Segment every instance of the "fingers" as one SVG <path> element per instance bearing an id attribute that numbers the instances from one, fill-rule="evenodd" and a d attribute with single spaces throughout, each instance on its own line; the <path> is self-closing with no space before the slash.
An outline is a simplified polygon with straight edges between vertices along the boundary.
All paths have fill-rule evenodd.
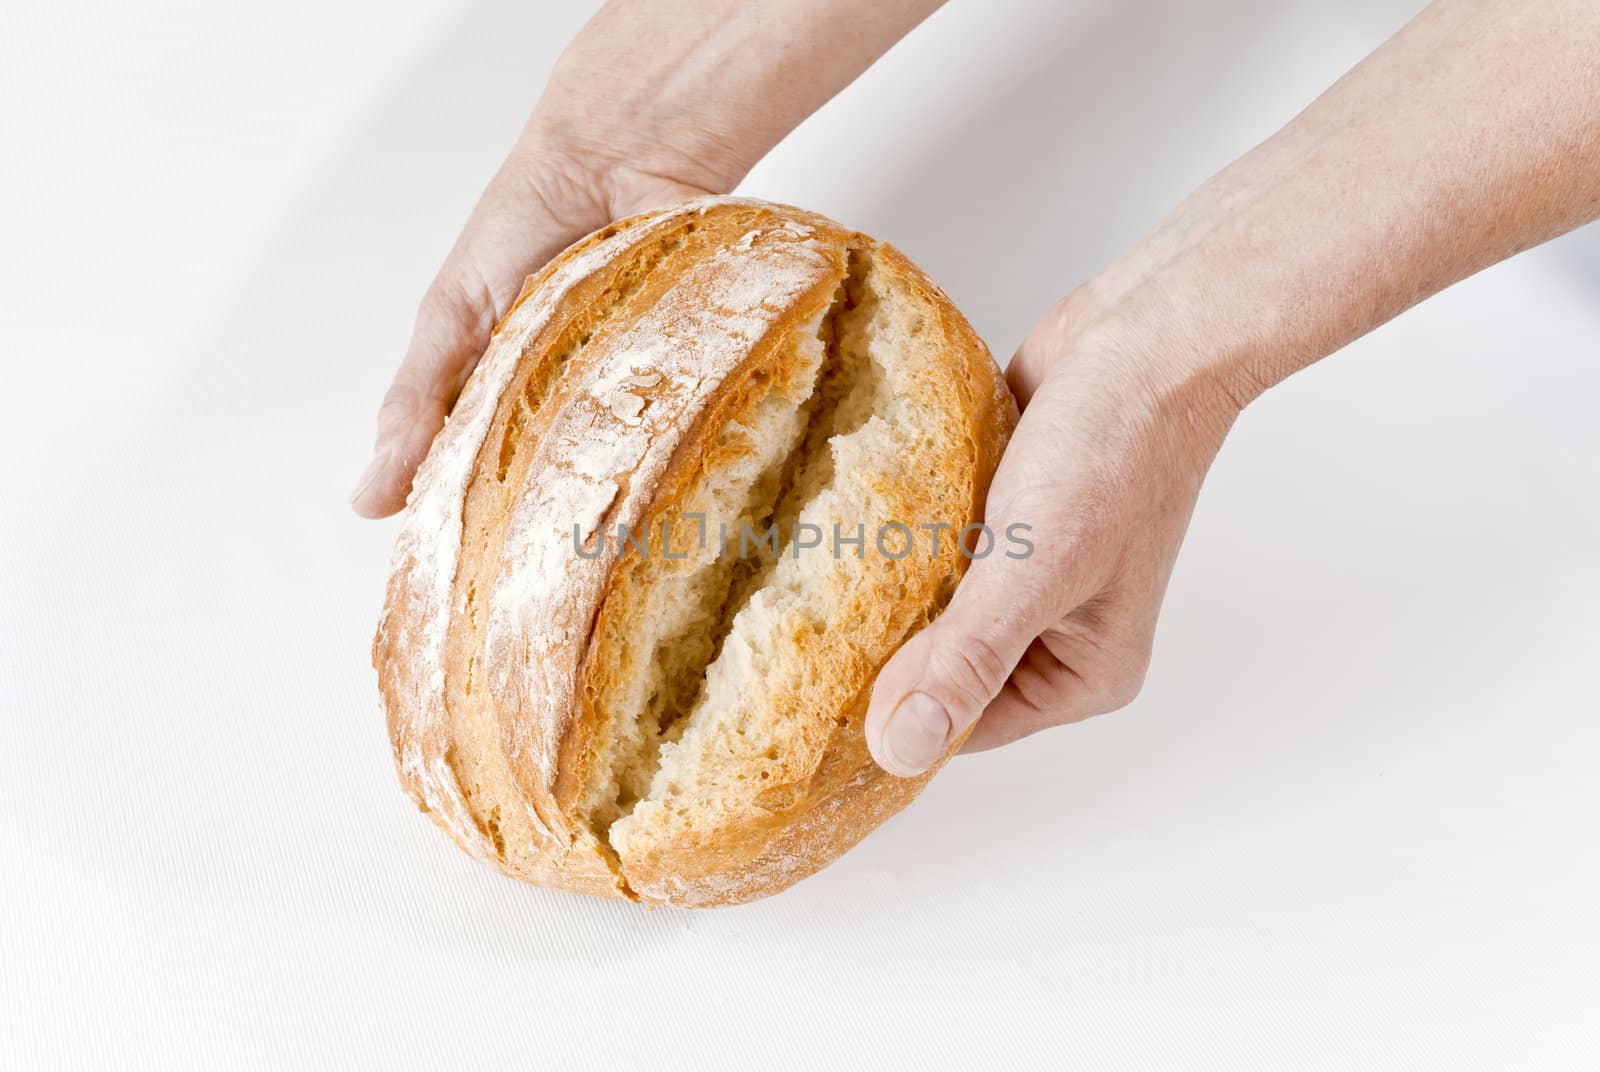
<path id="1" fill-rule="evenodd" d="M 380 408 L 373 457 L 351 496 L 352 508 L 362 516 L 374 518 L 392 514 L 403 506 L 415 473 L 500 317 L 508 310 L 524 279 L 570 242 L 605 222 L 605 210 L 583 190 L 582 176 L 569 175 L 562 179 L 529 179 L 529 174 L 545 174 L 551 166 L 528 164 L 514 157 L 490 184 L 420 305 L 410 344 Z"/>
<path id="2" fill-rule="evenodd" d="M 370 519 L 390 515 L 403 506 L 413 478 L 471 370 L 486 347 L 494 326 L 509 309 L 524 280 L 575 240 L 616 218 L 708 192 L 672 179 L 613 167 L 596 174 L 565 156 L 522 145 L 491 182 L 421 304 L 410 345 L 380 408 L 374 456 L 358 481 L 350 502 L 357 513 Z"/>
<path id="3" fill-rule="evenodd" d="M 373 458 L 351 498 L 353 510 L 371 519 L 392 514 L 403 506 L 413 477 L 467 377 L 486 346 L 495 324 L 508 308 L 523 280 L 552 254 L 554 224 L 529 215 L 525 209 L 498 206 L 508 194 L 492 185 L 421 302 L 408 349 L 380 406 Z"/>
<path id="4" fill-rule="evenodd" d="M 970 728 L 961 750 L 973 753 L 1006 744 L 1053 726 L 1068 724 L 1121 709 L 1133 701 L 1141 690 L 1149 663 L 1155 617 L 1122 603 L 1105 612 L 1098 596 L 1052 624 L 1054 608 L 1049 601 L 1029 601 L 1025 585 L 974 566 L 946 612 L 904 646 L 879 675 L 865 725 L 870 750 L 878 764 L 892 774 L 909 777 L 931 767 Z"/>
<path id="5" fill-rule="evenodd" d="M 352 508 L 362 517 L 379 518 L 394 513 L 404 505 L 414 475 L 426 455 L 434 437 L 443 425 L 454 395 L 430 393 L 431 389 L 415 387 L 397 380 L 386 393 L 378 418 L 379 433 L 373 457 L 360 478 L 351 499 Z"/>
<path id="6" fill-rule="evenodd" d="M 910 776 L 929 769 L 979 722 L 978 741 L 989 745 L 1122 706 L 1136 692 L 1143 675 L 1164 573 L 1160 551 L 1144 551 L 1158 527 L 1130 505 L 1128 460 L 1103 449 L 1119 437 L 1096 434 L 1092 409 L 1102 402 L 1097 392 L 1054 376 L 1034 390 L 996 475 L 986 505 L 986 523 L 993 531 L 1009 533 L 1016 524 L 1029 527 L 1030 551 L 1023 557 L 994 553 L 973 562 L 949 606 L 929 626 L 905 643 L 880 673 L 869 704 L 865 727 L 868 746 L 879 765 L 892 774 Z"/>
<path id="7" fill-rule="evenodd" d="M 1059 627 L 1050 628 L 1032 642 L 999 694 L 988 706 L 961 750 L 972 753 L 998 747 L 1051 727 L 1073 723 L 1121 709 L 1133 701 L 1141 689 L 1149 662 L 1149 631 L 1136 632 L 1126 641 L 1107 646 L 1107 632 L 1122 632 L 1092 623 L 1075 614 Z"/>
<path id="8" fill-rule="evenodd" d="M 878 764 L 891 774 L 910 777 L 929 768 L 965 733 L 999 691 L 1034 637 L 1044 625 L 1042 608 L 1019 608 L 1011 601 L 1004 571 L 983 568 L 989 559 L 974 563 L 946 611 L 902 647 L 879 674 L 868 709 L 865 729 L 869 748 Z"/>
<path id="9" fill-rule="evenodd" d="M 868 748 L 881 768 L 900 777 L 917 775 L 934 765 L 970 728 L 1001 690 L 1033 640 L 1075 603 L 1085 597 L 1044 561 L 1054 558 L 1048 546 L 1043 554 L 1014 557 L 991 546 L 990 553 L 973 561 L 949 605 L 933 622 L 906 642 L 880 672 L 869 703 L 865 726 Z M 1009 532 L 1011 524 L 1027 524 L 1036 540 L 1048 524 L 1048 512 L 1037 497 L 1019 496 L 1016 489 L 1030 486 L 1054 449 L 1048 434 L 1048 407 L 1030 407 L 1025 412 L 997 471 L 988 497 L 986 522 L 993 531 Z"/>
<path id="10" fill-rule="evenodd" d="M 1039 404 L 1027 406 L 991 484 L 984 518 L 991 531 L 1010 533 L 1014 525 L 1024 525 L 1041 552 L 1019 557 L 992 547 L 986 556 L 974 560 L 948 606 L 935 620 L 905 643 L 880 672 L 869 703 L 865 726 L 867 744 L 876 762 L 892 775 L 913 776 L 934 765 L 969 729 L 999 693 L 1034 639 L 1092 591 L 1078 591 L 1085 583 L 1086 569 L 1060 569 L 1052 520 L 1060 497 L 1041 482 L 1040 474 L 1059 474 L 1060 445 L 1052 430 L 1056 417 L 1043 393 Z"/>
<path id="11" fill-rule="evenodd" d="M 408 350 L 380 406 L 373 457 L 352 495 L 351 504 L 356 513 L 373 519 L 398 511 L 404 504 L 413 477 L 435 435 L 440 430 L 464 379 L 483 350 L 498 313 L 495 299 L 458 244 L 421 304 Z"/>

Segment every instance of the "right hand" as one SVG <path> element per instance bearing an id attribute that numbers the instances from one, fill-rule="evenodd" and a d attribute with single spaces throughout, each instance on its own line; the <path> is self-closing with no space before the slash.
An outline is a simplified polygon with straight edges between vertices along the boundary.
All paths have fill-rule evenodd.
<path id="1" fill-rule="evenodd" d="M 769 148 L 931 12 L 942 0 L 772 0 L 758 5 L 736 0 L 698 0 L 693 4 L 662 4 L 652 0 L 608 0 L 565 50 L 523 135 L 488 187 L 421 304 L 410 345 L 380 408 L 374 457 L 351 498 L 356 513 L 376 519 L 401 509 L 416 471 L 500 318 L 508 311 L 524 280 L 572 242 L 616 219 L 686 198 L 730 191 Z"/>
<path id="2" fill-rule="evenodd" d="M 421 302 L 409 346 L 380 407 L 374 455 L 350 499 L 355 512 L 371 519 L 394 514 L 404 505 L 414 475 L 498 323 L 516 297 L 524 280 L 574 241 L 618 218 L 689 197 L 715 192 L 704 177 L 646 173 L 591 154 L 559 148 L 531 127 L 489 184 Z"/>

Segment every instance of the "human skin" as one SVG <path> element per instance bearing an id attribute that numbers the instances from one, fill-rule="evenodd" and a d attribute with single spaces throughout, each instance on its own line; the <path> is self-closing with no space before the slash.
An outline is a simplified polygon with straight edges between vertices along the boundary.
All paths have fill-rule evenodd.
<path id="1" fill-rule="evenodd" d="M 352 507 L 364 517 L 384 517 L 402 508 L 412 478 L 500 318 L 508 311 L 524 280 L 568 245 L 613 220 L 691 196 L 729 192 L 770 148 L 939 6 L 940 0 L 715 0 L 610 0 L 565 49 L 519 138 L 486 189 L 421 303 L 410 344 L 379 410 L 375 453 L 352 498 Z"/>
<path id="2" fill-rule="evenodd" d="M 1161 601 L 1203 479 L 1239 412 L 1265 390 L 1456 281 L 1600 216 L 1600 10 L 1589 0 L 1438 0 L 1266 142 L 1212 178 L 1126 254 L 1057 304 L 1031 332 L 1007 370 L 1024 413 L 988 493 L 985 520 L 997 532 L 1016 522 L 1031 525 L 1036 552 L 1023 560 L 995 554 L 974 562 L 944 614 L 905 644 L 878 676 L 865 726 L 873 757 L 893 775 L 923 771 L 967 730 L 972 751 L 1125 706 L 1142 686 Z M 398 510 L 415 469 L 499 316 L 527 274 L 575 238 L 612 218 L 697 192 L 727 192 L 767 149 L 938 5 L 930 2 L 782 2 L 675 5 L 623 0 L 607 5 L 567 50 L 511 158 L 492 182 L 420 310 L 415 337 L 380 413 L 378 454 L 353 502 L 359 513 L 377 517 Z"/>

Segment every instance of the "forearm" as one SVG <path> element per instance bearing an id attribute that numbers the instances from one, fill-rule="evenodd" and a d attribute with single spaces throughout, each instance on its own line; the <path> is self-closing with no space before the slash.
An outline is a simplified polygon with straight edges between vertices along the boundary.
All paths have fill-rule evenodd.
<path id="1" fill-rule="evenodd" d="M 1234 418 L 1260 391 L 1461 277 L 1600 215 L 1600 11 L 1591 0 L 1441 0 L 1276 135 L 1215 177 L 1124 257 L 1063 301 L 1026 339 L 1006 372 L 1024 410 L 985 500 L 985 523 L 996 532 L 1021 523 L 1045 537 L 1025 560 L 995 554 L 973 562 L 945 612 L 904 644 L 877 678 L 865 721 L 870 747 L 887 771 L 904 776 L 924 771 L 968 731 L 967 748 L 983 748 L 1121 707 L 1136 695 L 1150 660 L 1157 615 L 1202 482 Z"/>
<path id="2" fill-rule="evenodd" d="M 673 4 L 660 0 L 610 0 L 564 51 L 524 136 L 612 166 L 625 184 L 631 174 L 660 176 L 713 190 L 730 190 L 765 153 L 799 123 L 857 77 L 886 50 L 942 4 L 942 0 L 701 0 Z"/>
<path id="3" fill-rule="evenodd" d="M 1584 0 L 1441 0 L 1276 135 L 1214 179 L 1090 288 L 1086 304 L 1141 332 L 1158 334 L 1181 324 L 1181 337 L 1167 340 L 1165 359 L 1195 363 L 1189 371 L 1221 381 L 1240 402 L 1477 270 L 1600 216 L 1600 11 Z"/>

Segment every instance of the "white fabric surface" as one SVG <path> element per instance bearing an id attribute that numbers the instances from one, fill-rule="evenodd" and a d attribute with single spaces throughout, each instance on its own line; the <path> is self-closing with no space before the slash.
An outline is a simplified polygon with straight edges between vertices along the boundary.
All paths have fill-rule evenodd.
<path id="1" fill-rule="evenodd" d="M 1129 711 L 954 764 L 915 806 L 819 877 L 765 904 L 704 914 L 644 910 L 521 887 L 468 861 L 407 804 L 394 780 L 366 656 L 395 525 L 358 523 L 344 505 L 420 293 L 587 5 L 532 1 L 121 5 L 8 0 L 0 36 L 0 457 L 0 861 L 0 1065 L 125 1067 L 484 1066 L 677 1068 L 1010 1066 L 1023 1058 L 1085 1068 L 1593 1068 L 1600 1060 L 1600 862 L 1595 851 L 1600 739 L 1600 234 L 1588 230 L 1471 280 L 1270 395 L 1242 419 L 1208 485 L 1170 593 L 1147 690 Z M 949 290 L 1003 357 L 1050 301 L 1104 263 L 1206 175 L 1269 133 L 1421 3 L 957 1 L 774 153 L 743 190 L 820 210 L 899 244 Z"/>

